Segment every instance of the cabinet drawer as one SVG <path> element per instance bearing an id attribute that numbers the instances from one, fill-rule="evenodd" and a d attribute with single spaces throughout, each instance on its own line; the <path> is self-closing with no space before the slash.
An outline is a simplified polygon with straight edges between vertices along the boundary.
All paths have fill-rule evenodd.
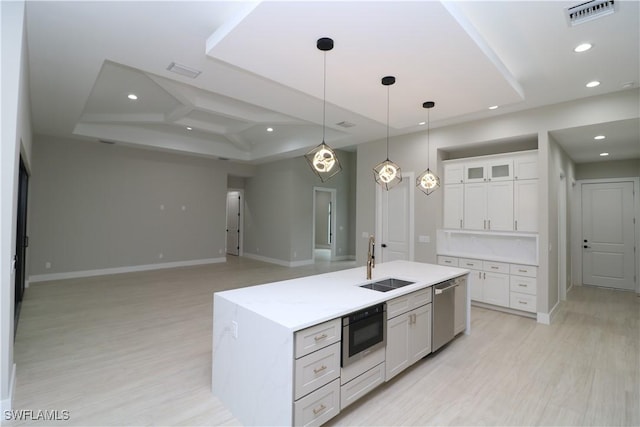
<path id="1" fill-rule="evenodd" d="M 299 400 L 294 403 L 294 426 L 319 426 L 335 416 L 340 412 L 340 390 L 339 379 L 336 379 L 325 386 Z"/>
<path id="2" fill-rule="evenodd" d="M 437 263 L 440 265 L 445 265 L 458 267 L 458 258 L 454 257 L 447 256 L 443 256 L 439 255 L 437 258 Z"/>
<path id="3" fill-rule="evenodd" d="M 385 381 L 385 363 L 383 362 L 341 387 L 340 396 L 340 408 L 343 409 L 363 396 Z"/>
<path id="4" fill-rule="evenodd" d="M 298 399 L 320 387 L 339 377 L 340 373 L 340 360 L 341 352 L 340 343 L 334 343 L 332 345 L 319 350 L 295 361 L 295 399 Z"/>
<path id="5" fill-rule="evenodd" d="M 393 299 L 387 302 L 387 318 L 390 319 L 413 309 L 431 302 L 432 296 L 432 291 L 430 287 Z"/>
<path id="6" fill-rule="evenodd" d="M 510 308 L 531 312 L 536 312 L 536 296 L 532 295 L 514 292 L 511 292 L 510 297 Z"/>
<path id="7" fill-rule="evenodd" d="M 331 344 L 340 341 L 341 337 L 341 319 L 339 318 L 328 322 L 313 326 L 295 333 L 295 358 L 298 358 Z"/>
<path id="8" fill-rule="evenodd" d="M 483 270 L 489 272 L 494 272 L 506 274 L 509 274 L 509 264 L 505 263 L 489 261 L 483 261 Z"/>
<path id="9" fill-rule="evenodd" d="M 537 287 L 537 279 L 535 278 L 519 276 L 510 276 L 510 290 L 513 292 L 523 293 L 532 295 L 536 295 Z"/>
<path id="10" fill-rule="evenodd" d="M 528 265 L 522 265 L 510 264 L 510 274 L 515 275 L 531 277 L 537 277 L 537 267 Z"/>
<path id="11" fill-rule="evenodd" d="M 460 268 L 464 268 L 478 270 L 482 270 L 483 268 L 483 262 L 482 260 L 472 259 L 460 258 L 459 261 L 458 265 Z"/>

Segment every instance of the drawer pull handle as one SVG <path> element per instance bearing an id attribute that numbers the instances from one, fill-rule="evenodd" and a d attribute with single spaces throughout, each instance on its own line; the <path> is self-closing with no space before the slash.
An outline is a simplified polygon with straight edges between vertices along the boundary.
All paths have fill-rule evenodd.
<path id="1" fill-rule="evenodd" d="M 472 268 L 473 264 L 469 263 L 466 263 L 467 266 L 471 266 Z"/>
<path id="2" fill-rule="evenodd" d="M 527 285 L 525 284 L 518 284 L 519 287 L 527 287 Z"/>
<path id="3" fill-rule="evenodd" d="M 519 269 L 518 271 L 522 273 L 526 273 L 529 271 L 527 270 Z"/>
<path id="4" fill-rule="evenodd" d="M 322 365 L 322 366 L 318 368 L 314 368 L 314 373 L 317 374 L 327 369 L 328 368 L 324 365 Z"/>
<path id="5" fill-rule="evenodd" d="M 527 305 L 527 302 L 525 301 L 519 301 L 520 304 Z"/>
<path id="6" fill-rule="evenodd" d="M 445 263 L 450 264 L 453 262 L 450 260 L 445 260 Z"/>
<path id="7" fill-rule="evenodd" d="M 318 407 L 313 409 L 313 411 L 314 415 L 318 415 L 318 414 L 326 409 L 326 406 L 323 404 L 322 404 Z"/>
<path id="8" fill-rule="evenodd" d="M 491 266 L 491 270 L 492 269 L 498 270 L 500 268 L 496 266 Z"/>
<path id="9" fill-rule="evenodd" d="M 327 334 L 325 333 L 323 333 L 323 334 L 315 336 L 314 339 L 315 341 L 319 341 L 324 339 L 327 338 Z"/>

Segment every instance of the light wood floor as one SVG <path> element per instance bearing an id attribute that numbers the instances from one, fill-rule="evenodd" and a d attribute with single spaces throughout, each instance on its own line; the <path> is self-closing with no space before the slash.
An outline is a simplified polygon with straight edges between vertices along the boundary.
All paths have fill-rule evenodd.
<path id="1" fill-rule="evenodd" d="M 70 411 L 69 422 L 16 422 L 12 425 L 239 425 L 233 417 L 210 392 L 211 365 L 212 293 L 218 291 L 352 267 L 353 263 L 326 263 L 291 269 L 235 257 L 223 264 L 33 284 L 26 292 L 15 344 L 17 375 L 14 409 Z M 461 337 L 345 410 L 329 425 L 615 425 L 640 426 L 640 299 L 635 294 L 577 286 L 571 293 L 552 326 L 541 325 L 530 319 L 477 308 L 472 308 L 472 335 Z"/>

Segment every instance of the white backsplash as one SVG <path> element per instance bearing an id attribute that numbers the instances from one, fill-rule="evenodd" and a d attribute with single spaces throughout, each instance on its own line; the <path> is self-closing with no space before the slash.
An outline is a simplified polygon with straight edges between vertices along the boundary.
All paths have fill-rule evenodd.
<path id="1" fill-rule="evenodd" d="M 538 234 L 506 233 L 459 230 L 448 230 L 438 229 L 437 234 L 437 254 L 442 255 L 515 263 L 533 265 L 538 265 Z"/>

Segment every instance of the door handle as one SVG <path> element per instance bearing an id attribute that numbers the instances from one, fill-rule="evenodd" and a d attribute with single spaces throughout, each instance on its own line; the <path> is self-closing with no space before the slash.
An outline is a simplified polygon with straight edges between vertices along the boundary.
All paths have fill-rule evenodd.
<path id="1" fill-rule="evenodd" d="M 388 246 L 384 243 L 382 243 L 381 246 L 382 248 L 386 248 Z"/>
<path id="2" fill-rule="evenodd" d="M 586 249 L 591 248 L 591 246 L 585 245 L 582 247 Z"/>

